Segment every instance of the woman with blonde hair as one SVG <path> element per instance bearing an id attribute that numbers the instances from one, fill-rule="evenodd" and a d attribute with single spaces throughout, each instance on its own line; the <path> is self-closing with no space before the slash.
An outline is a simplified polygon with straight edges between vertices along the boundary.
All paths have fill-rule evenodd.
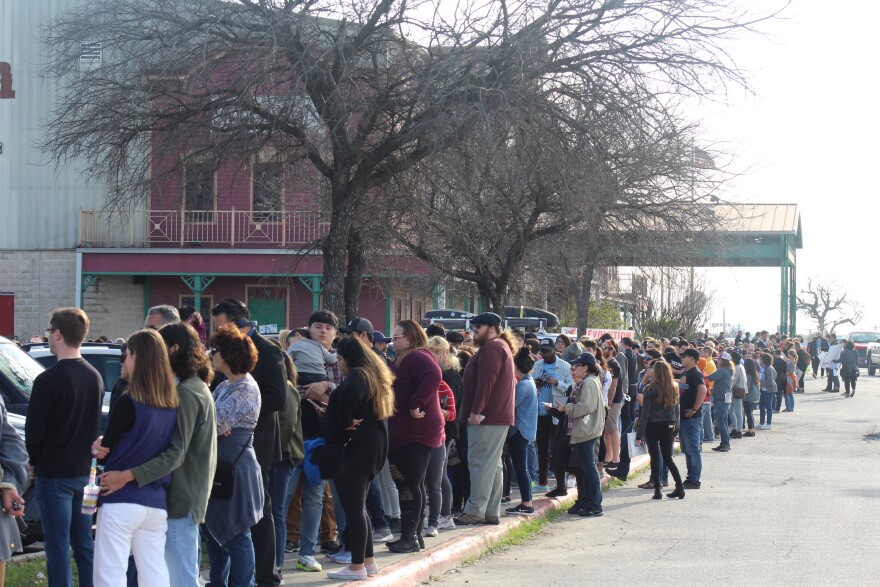
<path id="1" fill-rule="evenodd" d="M 662 361 L 656 361 L 653 366 L 654 375 L 651 382 L 644 389 L 642 395 L 643 399 L 637 432 L 637 444 L 647 441 L 651 462 L 651 479 L 654 489 L 653 499 L 662 499 L 660 474 L 661 470 L 661 460 L 669 469 L 675 482 L 675 490 L 666 497 L 683 499 L 685 494 L 680 473 L 673 459 L 673 442 L 680 420 L 680 409 L 678 387 L 669 364 Z"/>
<path id="2" fill-rule="evenodd" d="M 391 551 L 401 553 L 418 552 L 425 544 L 421 534 L 426 497 L 424 483 L 431 450 L 443 445 L 444 418 L 441 410 L 438 391 L 442 377 L 441 368 L 427 349 L 427 337 L 420 325 L 410 320 L 398 322 L 393 331 L 393 344 L 397 357 L 390 367 L 394 377 L 395 413 L 388 422 L 389 438 L 388 457 L 392 476 L 398 488 L 401 511 L 401 538 L 386 544 Z"/>
<path id="3" fill-rule="evenodd" d="M 452 494 L 452 486 L 447 474 L 448 448 L 451 441 L 458 438 L 458 428 L 456 422 L 456 406 L 461 394 L 461 381 L 458 372 L 459 364 L 457 358 L 449 353 L 450 345 L 444 337 L 434 336 L 429 338 L 426 347 L 434 357 L 442 371 L 442 379 L 438 391 L 441 410 L 445 422 L 444 426 L 443 443 L 431 451 L 426 476 L 426 482 L 429 508 L 427 528 L 424 536 L 433 537 L 438 536 L 438 530 L 455 528 L 451 510 Z"/>
<path id="4" fill-rule="evenodd" d="M 118 399 L 110 416 L 105 434 L 97 439 L 92 449 L 96 453 L 107 454 L 105 468 L 112 470 L 126 470 L 147 462 L 168 448 L 176 426 L 179 398 L 165 342 L 156 330 L 144 329 L 135 333 L 128 339 L 124 365 L 130 375 L 128 390 Z M 126 583 L 129 554 L 133 554 L 141 584 L 162 586 L 171 584 L 165 558 L 165 546 L 167 526 L 167 490 L 171 478 L 170 474 L 143 486 L 131 483 L 112 493 L 105 493 L 100 497 L 96 531 L 93 583 L 97 586 L 115 587 Z"/>
<path id="5" fill-rule="evenodd" d="M 346 379 L 331 393 L 322 432 L 328 444 L 345 444 L 343 473 L 335 481 L 342 507 L 345 513 L 347 538 L 346 544 L 351 553 L 351 565 L 340 570 L 328 573 L 329 578 L 344 580 L 363 580 L 379 571 L 373 553 L 371 520 L 365 509 L 367 495 L 371 482 L 383 467 L 388 451 L 388 436 L 387 421 L 394 412 L 393 377 L 383 358 L 357 337 L 342 338 L 337 347 L 338 364 Z"/>

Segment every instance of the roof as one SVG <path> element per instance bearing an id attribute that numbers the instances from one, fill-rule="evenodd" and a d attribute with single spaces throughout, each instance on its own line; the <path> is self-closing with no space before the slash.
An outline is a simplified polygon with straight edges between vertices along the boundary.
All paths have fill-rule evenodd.
<path id="1" fill-rule="evenodd" d="M 800 219 L 797 204 L 737 204 L 735 205 L 718 205 L 714 206 L 716 216 L 726 221 L 723 229 L 727 232 L 770 233 L 800 235 Z"/>

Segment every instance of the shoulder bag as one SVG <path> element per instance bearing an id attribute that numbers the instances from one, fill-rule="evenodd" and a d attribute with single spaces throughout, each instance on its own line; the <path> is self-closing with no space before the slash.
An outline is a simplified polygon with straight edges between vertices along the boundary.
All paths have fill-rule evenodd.
<path id="1" fill-rule="evenodd" d="M 250 443 L 248 440 L 244 445 L 235 460 L 231 462 L 218 460 L 215 471 L 210 497 L 214 499 L 230 499 L 233 493 L 235 478 L 235 468 L 238 461 Z"/>

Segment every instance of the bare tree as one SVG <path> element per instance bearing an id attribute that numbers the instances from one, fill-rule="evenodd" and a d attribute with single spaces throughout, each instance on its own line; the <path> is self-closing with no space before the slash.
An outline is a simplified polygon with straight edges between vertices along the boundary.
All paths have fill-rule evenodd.
<path id="1" fill-rule="evenodd" d="M 825 333 L 833 333 L 837 327 L 846 324 L 856 324 L 862 317 L 863 310 L 860 304 L 850 299 L 849 294 L 843 287 L 833 281 L 821 282 L 809 276 L 806 286 L 797 297 L 797 308 L 807 317 L 816 321 L 819 331 Z"/>
<path id="2" fill-rule="evenodd" d="M 359 275 L 364 259 L 351 256 L 364 236 L 358 220 L 375 195 L 396 175 L 458 142 L 463 133 L 500 108 L 520 107 L 564 117 L 581 98 L 619 108 L 636 107 L 632 87 L 656 94 L 707 95 L 728 83 L 745 84 L 742 74 L 723 47 L 724 41 L 774 15 L 752 16 L 725 0 L 610 0 L 490 1 L 304 0 L 92 0 L 63 16 L 45 37 L 53 56 L 51 71 L 67 86 L 49 123 L 46 150 L 59 162 L 74 156 L 90 162 L 89 172 L 106 183 L 109 207 L 125 209 L 161 184 L 163 174 L 180 174 L 187 162 L 209 157 L 215 162 L 244 161 L 269 148 L 288 166 L 300 168 L 311 182 L 327 185 L 327 199 L 314 205 L 325 208 L 330 230 L 322 241 L 326 305 L 349 316 L 357 308 L 359 286 L 345 275 Z M 101 63 L 80 67 L 82 43 L 99 35 L 104 57 Z"/>
<path id="3" fill-rule="evenodd" d="M 707 322 L 712 310 L 714 293 L 705 277 L 694 273 L 690 268 L 670 267 L 640 267 L 633 268 L 631 292 L 626 297 L 638 330 L 642 336 L 665 337 L 675 336 L 682 331 L 692 335 Z"/>

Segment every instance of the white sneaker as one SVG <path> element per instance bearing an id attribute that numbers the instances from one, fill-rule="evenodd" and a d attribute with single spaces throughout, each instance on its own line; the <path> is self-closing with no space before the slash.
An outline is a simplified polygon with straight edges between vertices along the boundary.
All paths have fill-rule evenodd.
<path id="1" fill-rule="evenodd" d="M 322 567 L 313 556 L 309 556 L 299 555 L 297 559 L 296 569 L 301 571 L 312 572 L 318 572 L 322 571 Z"/>
<path id="2" fill-rule="evenodd" d="M 372 541 L 375 543 L 382 543 L 393 540 L 393 535 L 389 529 L 381 529 L 379 530 L 374 530 L 372 534 Z"/>
<path id="3" fill-rule="evenodd" d="M 329 555 L 329 558 L 334 562 L 338 564 L 351 564 L 352 558 L 351 551 L 343 550 L 333 555 Z"/>
<path id="4" fill-rule="evenodd" d="M 358 571 L 351 570 L 348 566 L 338 570 L 328 572 L 328 578 L 349 581 L 366 580 L 368 576 L 367 570 L 365 569 Z"/>
<path id="5" fill-rule="evenodd" d="M 452 516 L 447 517 L 439 516 L 438 521 L 437 530 L 444 530 L 455 529 L 455 524 Z"/>
<path id="6" fill-rule="evenodd" d="M 434 537 L 438 536 L 438 530 L 436 527 L 432 526 L 428 526 L 424 533 L 424 537 Z"/>
<path id="7" fill-rule="evenodd" d="M 366 571 L 369 576 L 373 576 L 377 574 L 379 569 L 377 562 L 372 562 L 374 563 L 369 563 L 364 565 Z"/>

